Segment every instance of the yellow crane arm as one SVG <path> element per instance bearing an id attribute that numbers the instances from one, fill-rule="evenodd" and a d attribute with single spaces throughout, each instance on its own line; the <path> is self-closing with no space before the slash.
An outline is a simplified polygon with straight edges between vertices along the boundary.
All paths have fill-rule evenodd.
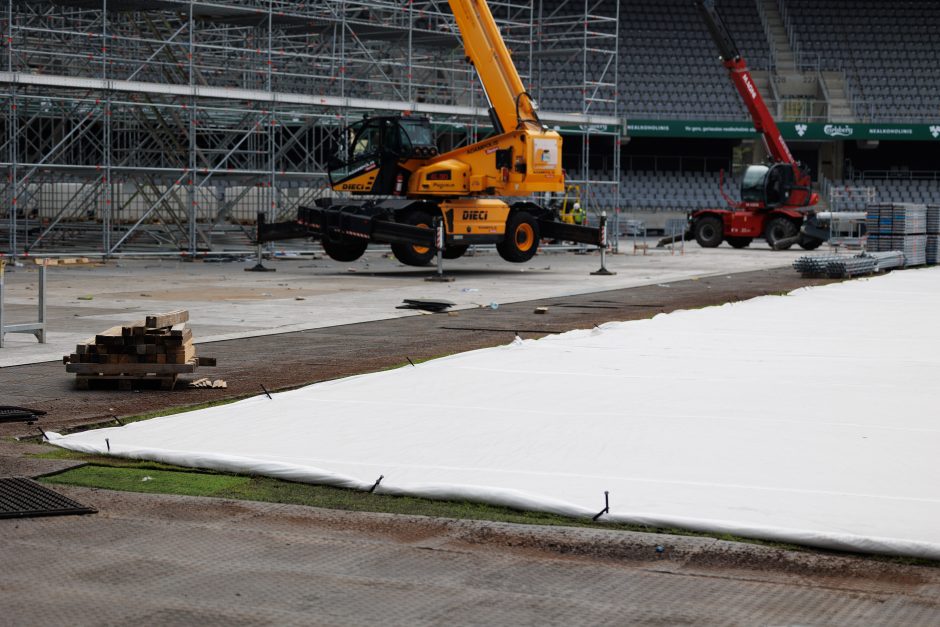
<path id="1" fill-rule="evenodd" d="M 466 55 L 475 66 L 489 101 L 504 132 L 515 130 L 527 122 L 541 128 L 537 115 L 490 10 L 485 0 L 448 0 L 463 39 Z"/>

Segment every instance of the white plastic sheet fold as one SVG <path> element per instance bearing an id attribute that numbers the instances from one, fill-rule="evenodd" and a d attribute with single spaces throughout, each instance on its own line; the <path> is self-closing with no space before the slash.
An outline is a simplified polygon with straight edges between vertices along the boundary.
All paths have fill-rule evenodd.
<path id="1" fill-rule="evenodd" d="M 75 450 L 102 453 L 115 455 L 363 489 L 385 476 L 376 492 L 474 500 L 576 516 L 592 516 L 604 507 L 604 491 L 610 492 L 610 512 L 601 519 L 671 526 L 853 550 L 940 559 L 940 270 L 925 268 L 715 307 L 686 311 L 452 356 L 405 368 L 344 379 L 228 405 L 62 437 L 50 433 L 52 443 Z"/>

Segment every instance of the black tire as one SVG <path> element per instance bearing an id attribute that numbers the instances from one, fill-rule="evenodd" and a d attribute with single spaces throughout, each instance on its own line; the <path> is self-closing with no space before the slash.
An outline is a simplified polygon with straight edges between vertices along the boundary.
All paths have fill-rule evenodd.
<path id="1" fill-rule="evenodd" d="M 712 248 L 717 247 L 723 242 L 723 222 L 718 216 L 712 215 L 707 215 L 695 219 L 693 226 L 693 236 L 701 247 L 706 248 Z"/>
<path id="2" fill-rule="evenodd" d="M 469 245 L 446 245 L 442 255 L 443 259 L 453 260 L 462 257 L 466 253 L 469 248 Z"/>
<path id="3" fill-rule="evenodd" d="M 797 236 L 799 232 L 799 228 L 795 222 L 790 219 L 783 216 L 778 216 L 770 219 L 765 225 L 764 236 L 770 247 L 776 250 L 787 250 L 792 246 L 792 242 L 781 246 L 776 243 L 782 240 L 792 239 Z"/>
<path id="4" fill-rule="evenodd" d="M 400 262 L 406 265 L 419 267 L 428 265 L 435 258 L 436 250 L 431 247 L 422 247 L 411 244 L 392 244 L 391 248 L 394 255 Z M 432 228 L 434 217 L 431 212 L 420 209 L 411 209 L 396 217 L 396 221 L 405 224 Z"/>
<path id="5" fill-rule="evenodd" d="M 335 239 L 325 236 L 320 240 L 325 252 L 331 259 L 342 262 L 351 262 L 360 258 L 364 253 L 367 248 L 368 244 L 367 240 L 349 238 Z"/>
<path id="6" fill-rule="evenodd" d="M 498 253 L 506 261 L 514 263 L 522 263 L 530 260 L 537 251 L 540 238 L 540 232 L 538 222 L 529 212 L 519 210 L 511 212 L 507 221 L 504 239 L 496 245 Z"/>
<path id="7" fill-rule="evenodd" d="M 752 242 L 754 238 L 748 237 L 734 237 L 730 236 L 725 238 L 729 245 L 736 249 L 740 249 L 747 248 Z"/>
<path id="8" fill-rule="evenodd" d="M 823 244 L 823 240 L 803 234 L 801 234 L 799 239 L 797 243 L 803 249 L 808 251 L 816 249 Z"/>

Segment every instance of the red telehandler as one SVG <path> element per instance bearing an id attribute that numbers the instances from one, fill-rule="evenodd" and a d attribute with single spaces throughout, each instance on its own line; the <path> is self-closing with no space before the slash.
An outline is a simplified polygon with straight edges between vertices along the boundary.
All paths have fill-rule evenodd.
<path id="1" fill-rule="evenodd" d="M 690 217 L 690 233 L 702 247 L 718 247 L 724 240 L 737 249 L 747 247 L 755 238 L 764 237 L 771 247 L 779 250 L 789 248 L 795 243 L 808 250 L 816 249 L 824 240 L 804 232 L 808 230 L 818 235 L 827 232 L 810 224 L 804 230 L 804 223 L 818 201 L 818 195 L 811 190 L 812 181 L 809 170 L 793 157 L 754 83 L 747 65 L 712 1 L 695 0 L 695 4 L 702 16 L 719 50 L 722 62 L 751 115 L 755 129 L 760 133 L 769 156 L 767 165 L 748 165 L 743 178 L 740 201 L 734 201 L 725 194 L 722 175 L 722 193 L 730 209 L 706 209 L 693 212 Z"/>

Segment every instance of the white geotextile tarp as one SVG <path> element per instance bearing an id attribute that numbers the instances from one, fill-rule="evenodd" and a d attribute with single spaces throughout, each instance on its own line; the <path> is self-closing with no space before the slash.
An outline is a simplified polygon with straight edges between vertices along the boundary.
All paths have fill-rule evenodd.
<path id="1" fill-rule="evenodd" d="M 720 306 L 674 313 L 457 355 L 409 367 L 343 379 L 217 407 L 63 437 L 50 433 L 51 442 L 77 451 L 104 453 L 109 439 L 110 454 L 363 489 L 385 476 L 376 492 L 474 500 L 576 516 L 592 516 L 604 507 L 604 491 L 610 492 L 610 512 L 601 519 L 720 532 L 843 549 L 940 558 L 940 270 L 924 268 Z"/>

